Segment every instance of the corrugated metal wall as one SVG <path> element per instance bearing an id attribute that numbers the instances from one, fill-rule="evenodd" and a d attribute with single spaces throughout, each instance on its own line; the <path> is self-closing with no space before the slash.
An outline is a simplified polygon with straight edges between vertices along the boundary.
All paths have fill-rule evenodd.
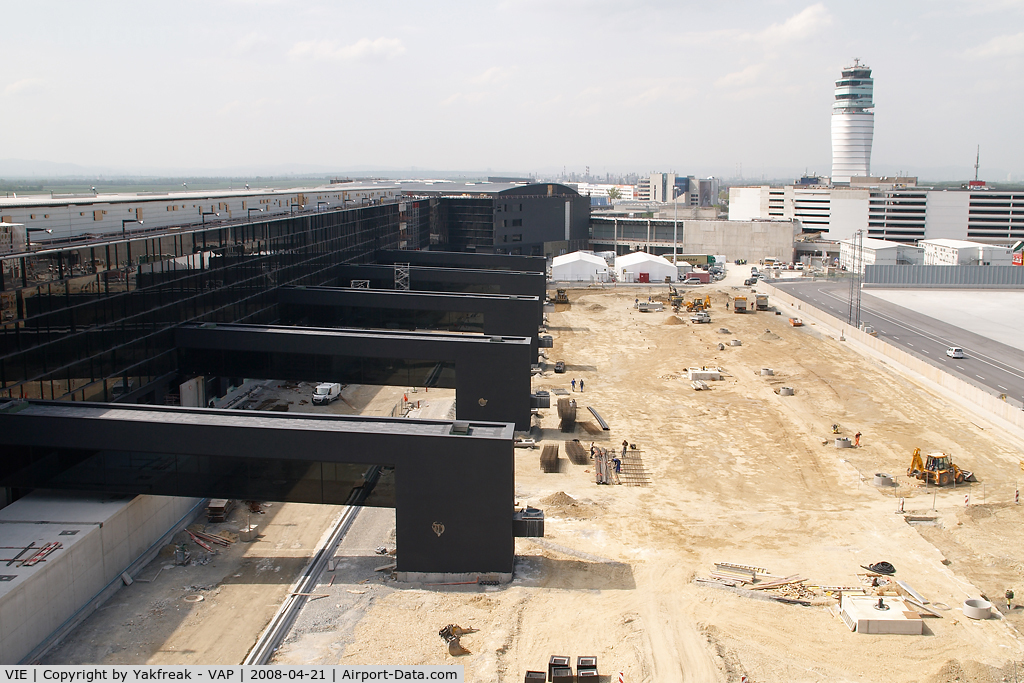
<path id="1" fill-rule="evenodd" d="M 954 266 L 932 265 L 913 266 L 907 265 L 869 265 L 865 267 L 864 285 L 889 285 L 909 287 L 963 287 L 986 288 L 1024 288 L 1024 267 L 1016 266 Z"/>

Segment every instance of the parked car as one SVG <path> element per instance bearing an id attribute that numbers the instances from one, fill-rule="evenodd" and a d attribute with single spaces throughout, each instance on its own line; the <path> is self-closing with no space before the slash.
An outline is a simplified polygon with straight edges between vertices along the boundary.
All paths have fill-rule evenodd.
<path id="1" fill-rule="evenodd" d="M 566 365 L 564 361 L 560 360 L 556 362 L 554 368 L 554 372 L 560 374 L 566 372 Z"/>
<path id="2" fill-rule="evenodd" d="M 683 285 L 700 285 L 705 283 L 699 278 L 691 277 L 683 281 Z"/>
<path id="3" fill-rule="evenodd" d="M 958 347 L 949 347 L 946 351 L 946 356 L 953 358 L 960 359 L 964 358 L 964 353 L 962 348 Z"/>
<path id="4" fill-rule="evenodd" d="M 320 383 L 315 388 L 312 397 L 312 403 L 315 405 L 329 404 L 341 396 L 341 385 L 338 383 Z"/>

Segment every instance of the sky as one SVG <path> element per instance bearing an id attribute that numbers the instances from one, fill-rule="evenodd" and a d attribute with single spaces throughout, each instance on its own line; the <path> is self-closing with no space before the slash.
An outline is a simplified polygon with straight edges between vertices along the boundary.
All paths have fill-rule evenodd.
<path id="1" fill-rule="evenodd" d="M 566 0 L 443 1 L 183 0 L 172 2 L 4 2 L 4 47 L 0 76 L 0 174 L 17 159 L 133 173 L 302 172 L 383 169 L 483 170 L 498 173 L 619 173 L 660 171 L 751 178 L 831 171 L 830 118 L 835 79 L 857 57 L 873 69 L 876 108 L 872 172 L 909 172 L 933 179 L 972 178 L 976 146 L 980 145 L 982 178 L 1024 180 L 1024 0 L 901 0 L 897 2 Z"/>

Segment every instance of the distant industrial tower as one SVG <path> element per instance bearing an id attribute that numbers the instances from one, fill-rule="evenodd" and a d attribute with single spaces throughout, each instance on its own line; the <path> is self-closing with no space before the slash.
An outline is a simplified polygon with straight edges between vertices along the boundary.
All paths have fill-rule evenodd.
<path id="1" fill-rule="evenodd" d="M 868 110 L 873 108 L 873 81 L 870 68 L 860 64 L 859 59 L 855 59 L 853 66 L 843 69 L 841 79 L 836 82 L 831 128 L 832 148 L 832 183 L 848 183 L 854 176 L 869 176 L 871 150 L 873 135 L 874 113 Z"/>

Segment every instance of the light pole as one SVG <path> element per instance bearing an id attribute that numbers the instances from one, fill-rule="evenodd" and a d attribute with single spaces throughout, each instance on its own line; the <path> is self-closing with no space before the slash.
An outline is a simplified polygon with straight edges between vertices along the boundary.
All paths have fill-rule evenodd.
<path id="1" fill-rule="evenodd" d="M 202 220 L 202 224 L 205 225 L 205 216 L 208 215 L 214 215 L 215 217 L 219 217 L 219 213 L 215 212 L 201 212 Z"/>
<path id="2" fill-rule="evenodd" d="M 678 187 L 673 184 L 674 223 L 673 221 L 673 264 L 676 268 L 676 274 L 678 280 L 677 250 L 678 212 Z"/>
<path id="3" fill-rule="evenodd" d="M 299 207 L 299 211 L 303 210 L 305 205 L 304 204 L 300 204 L 296 202 L 289 205 L 291 209 L 291 212 L 293 215 L 295 207 L 297 206 Z"/>
<path id="4" fill-rule="evenodd" d="M 318 201 L 317 204 L 317 211 L 319 214 L 320 210 L 320 205 L 325 204 L 329 205 L 329 202 L 323 201 Z"/>
<path id="5" fill-rule="evenodd" d="M 145 221 L 134 219 L 122 219 L 122 238 L 126 240 L 126 224 L 131 223 L 139 223 L 141 226 Z"/>
<path id="6" fill-rule="evenodd" d="M 248 219 L 250 223 L 251 221 L 251 214 L 253 211 L 262 212 L 265 210 L 262 208 L 249 208 L 247 209 L 248 215 Z"/>

